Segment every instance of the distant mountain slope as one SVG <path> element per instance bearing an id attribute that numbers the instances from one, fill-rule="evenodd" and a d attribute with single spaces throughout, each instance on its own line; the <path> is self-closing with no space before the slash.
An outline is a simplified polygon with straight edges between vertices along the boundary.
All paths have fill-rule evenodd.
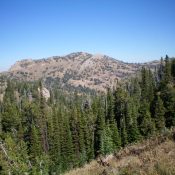
<path id="1" fill-rule="evenodd" d="M 68 55 L 62 57 L 58 56 L 55 56 L 38 60 L 34 60 L 30 59 L 16 62 L 9 70 L 9 71 L 5 73 L 8 77 L 16 79 L 30 81 L 34 81 L 39 79 L 43 79 L 48 85 L 52 84 L 56 84 L 60 87 L 65 88 L 87 88 L 95 90 L 104 91 L 108 87 L 115 85 L 119 81 L 137 72 L 144 65 L 148 67 L 154 68 L 158 63 L 158 61 L 142 64 L 126 63 L 104 55 L 93 55 L 88 53 L 80 52 L 76 53 L 72 53 Z"/>

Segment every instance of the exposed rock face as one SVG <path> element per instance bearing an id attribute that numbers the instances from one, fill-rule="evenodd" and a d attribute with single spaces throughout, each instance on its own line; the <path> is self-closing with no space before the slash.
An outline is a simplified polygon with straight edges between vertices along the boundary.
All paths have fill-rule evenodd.
<path id="1" fill-rule="evenodd" d="M 158 61 L 143 64 L 125 63 L 104 55 L 94 55 L 87 53 L 82 52 L 73 53 L 62 57 L 58 56 L 55 56 L 44 59 L 36 60 L 31 60 L 33 59 L 19 61 L 14 64 L 6 74 L 10 77 L 22 80 L 32 81 L 37 80 L 42 78 L 47 82 L 51 83 L 51 82 L 55 81 L 63 88 L 68 86 L 73 87 L 81 87 L 85 88 L 85 87 L 96 90 L 104 91 L 108 87 L 114 86 L 118 81 L 131 75 L 135 73 L 144 65 L 148 67 L 153 67 L 158 64 Z"/>
<path id="2" fill-rule="evenodd" d="M 45 99 L 48 100 L 50 97 L 50 93 L 48 89 L 44 87 L 42 89 L 42 93 Z M 39 91 L 40 91 L 39 87 L 38 90 Z"/>
<path id="3" fill-rule="evenodd" d="M 7 82 L 0 78 L 0 102 L 2 102 L 4 97 L 5 91 L 5 90 L 7 87 Z"/>

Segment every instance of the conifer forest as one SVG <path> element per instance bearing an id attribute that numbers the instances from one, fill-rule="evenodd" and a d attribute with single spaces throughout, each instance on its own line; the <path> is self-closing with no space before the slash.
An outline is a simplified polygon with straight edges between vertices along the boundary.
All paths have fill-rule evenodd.
<path id="1" fill-rule="evenodd" d="M 0 174 L 3 175 L 49 175 L 57 175 L 62 174 L 76 167 L 80 167 L 101 155 L 106 155 L 111 154 L 130 144 L 149 137 L 175 126 L 175 58 L 169 58 L 167 55 L 153 70 L 143 67 L 137 74 L 119 83 L 112 89 L 108 89 L 106 93 L 100 93 L 92 94 L 75 92 L 68 92 L 55 88 L 50 88 L 50 98 L 46 101 L 42 89 L 44 85 L 43 81 L 31 82 L 18 81 L 1 76 L 0 80 L 1 86 L 4 82 L 8 82 L 3 99 L 0 103 Z"/>

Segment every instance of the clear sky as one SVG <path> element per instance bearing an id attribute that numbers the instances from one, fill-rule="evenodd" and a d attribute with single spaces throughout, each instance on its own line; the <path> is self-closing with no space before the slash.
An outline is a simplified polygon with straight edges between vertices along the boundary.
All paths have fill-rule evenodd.
<path id="1" fill-rule="evenodd" d="M 124 61 L 131 62 L 143 62 L 158 59 L 166 54 L 170 56 L 175 56 L 175 0 L 0 0 L 0 71 L 5 70 L 17 60 L 28 58 L 32 58 L 34 59 L 57 55 L 64 55 L 72 52 L 83 51 L 91 53 L 98 53 L 105 54 Z"/>

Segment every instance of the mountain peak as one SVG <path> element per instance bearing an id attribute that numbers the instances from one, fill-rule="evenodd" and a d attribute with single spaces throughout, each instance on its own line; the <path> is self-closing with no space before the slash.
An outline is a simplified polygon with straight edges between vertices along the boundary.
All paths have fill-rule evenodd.
<path id="1" fill-rule="evenodd" d="M 29 81 L 33 81 L 37 80 L 42 79 L 47 83 L 51 81 L 58 86 L 62 88 L 77 89 L 75 88 L 81 89 L 85 88 L 102 91 L 105 91 L 107 87 L 111 87 L 115 85 L 119 80 L 124 79 L 131 75 L 135 73 L 143 66 L 154 68 L 158 63 L 156 62 L 152 63 L 138 64 L 131 63 L 133 64 L 123 62 L 102 54 L 94 54 L 94 55 L 84 52 L 76 52 L 63 56 L 54 56 L 37 60 L 27 59 L 22 60 L 17 62 L 11 67 L 7 73 L 9 77 L 22 80 Z"/>

